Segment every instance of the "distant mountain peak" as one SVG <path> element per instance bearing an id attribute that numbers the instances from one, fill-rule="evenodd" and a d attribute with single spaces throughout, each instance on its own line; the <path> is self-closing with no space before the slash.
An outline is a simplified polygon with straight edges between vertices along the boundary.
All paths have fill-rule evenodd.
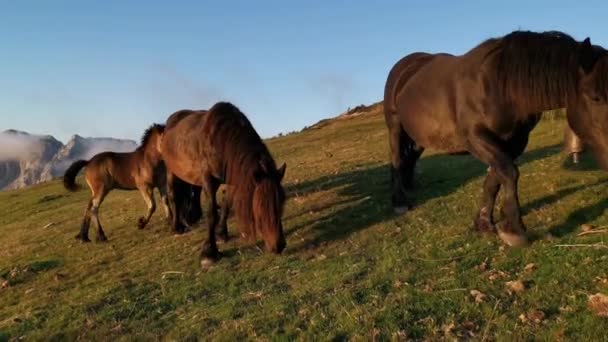
<path id="1" fill-rule="evenodd" d="M 79 159 L 89 159 L 98 153 L 106 151 L 123 152 L 129 152 L 137 149 L 137 143 L 131 140 L 103 137 L 83 137 L 77 134 L 73 135 L 65 145 L 50 135 L 36 135 L 13 129 L 9 129 L 0 133 L 0 189 L 15 189 L 42 182 L 61 176 L 72 162 Z"/>

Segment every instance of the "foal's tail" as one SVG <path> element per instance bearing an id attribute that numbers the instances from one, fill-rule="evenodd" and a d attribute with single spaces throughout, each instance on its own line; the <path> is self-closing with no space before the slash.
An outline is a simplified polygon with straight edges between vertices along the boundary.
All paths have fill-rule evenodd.
<path id="1" fill-rule="evenodd" d="M 65 188 L 69 191 L 75 191 L 79 188 L 75 181 L 75 179 L 80 170 L 90 162 L 86 160 L 78 160 L 72 164 L 66 171 L 63 178 L 63 183 Z"/>

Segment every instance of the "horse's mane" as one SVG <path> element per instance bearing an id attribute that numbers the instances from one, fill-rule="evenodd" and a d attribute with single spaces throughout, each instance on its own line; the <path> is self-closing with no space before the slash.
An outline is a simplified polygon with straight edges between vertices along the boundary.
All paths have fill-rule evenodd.
<path id="1" fill-rule="evenodd" d="M 550 31 L 541 33 L 526 31 L 515 31 L 505 36 L 494 40 L 494 49 L 489 53 L 488 57 L 493 59 L 498 90 L 509 100 L 528 107 L 545 106 L 564 102 L 568 94 L 573 94 L 577 89 L 577 76 L 580 54 L 580 43 L 567 34 L 556 31 Z"/>
<path id="2" fill-rule="evenodd" d="M 266 146 L 245 115 L 233 104 L 225 102 L 218 102 L 206 113 L 205 126 L 210 139 L 222 161 L 225 174 L 225 182 L 232 186 L 233 206 L 240 228 L 251 237 L 255 237 L 255 226 L 253 214 L 253 195 L 256 184 L 256 178 L 260 175 L 276 176 L 277 170 L 275 162 Z"/>
<path id="3" fill-rule="evenodd" d="M 165 125 L 158 124 L 154 124 L 149 127 L 146 130 L 142 136 L 140 145 L 137 149 L 142 149 L 146 147 L 152 136 L 155 132 L 159 133 L 163 133 L 165 128 Z"/>

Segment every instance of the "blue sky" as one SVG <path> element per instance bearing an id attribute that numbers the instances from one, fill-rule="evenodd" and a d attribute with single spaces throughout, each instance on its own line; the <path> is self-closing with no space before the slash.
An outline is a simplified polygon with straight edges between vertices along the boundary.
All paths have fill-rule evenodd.
<path id="1" fill-rule="evenodd" d="M 516 29 L 543 30 L 562 30 L 581 40 L 589 35 L 593 43 L 608 47 L 608 32 L 606 25 L 608 2 L 604 1 L 412 1 L 191 1 L 0 1 L 0 130 L 13 128 L 41 134 L 51 134 L 64 141 L 76 133 L 86 136 L 110 136 L 137 139 L 151 122 L 163 122 L 170 113 L 183 108 L 206 108 L 220 100 L 232 101 L 246 113 L 263 137 L 300 128 L 343 111 L 348 107 L 380 100 L 388 71 L 401 56 L 416 51 L 463 53 L 489 37 L 500 36 Z"/>

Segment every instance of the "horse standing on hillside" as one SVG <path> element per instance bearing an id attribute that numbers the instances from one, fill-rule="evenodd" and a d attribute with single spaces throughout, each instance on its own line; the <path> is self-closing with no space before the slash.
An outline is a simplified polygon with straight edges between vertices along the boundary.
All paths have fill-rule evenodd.
<path id="1" fill-rule="evenodd" d="M 146 217 L 140 217 L 137 224 L 139 229 L 143 229 L 149 221 L 156 208 L 153 192 L 155 187 L 159 190 L 167 218 L 171 220 L 172 215 L 167 202 L 166 187 L 166 170 L 159 151 L 160 138 L 165 126 L 156 124 L 146 130 L 141 140 L 141 144 L 135 151 L 127 153 L 103 152 L 96 155 L 89 160 L 80 160 L 73 163 L 66 171 L 64 175 L 64 187 L 71 192 L 78 189 L 75 179 L 80 170 L 86 166 L 85 179 L 93 195 L 87 205 L 80 231 L 77 238 L 85 242 L 89 242 L 88 233 L 92 215 L 98 228 L 97 241 L 103 241 L 107 240 L 99 220 L 99 208 L 105 197 L 112 189 L 131 190 L 138 189 L 145 201 L 148 209 Z"/>
<path id="2" fill-rule="evenodd" d="M 608 169 L 608 52 L 600 47 L 591 45 L 589 38 L 580 43 L 562 32 L 548 32 L 540 33 L 516 31 L 500 38 L 489 39 L 461 56 L 445 54 L 414 53 L 403 58 L 390 71 L 385 88 L 384 105 L 391 152 L 392 201 L 395 211 L 400 213 L 409 209 L 412 205 L 406 194 L 413 181 L 415 163 L 426 147 L 454 153 L 468 152 L 490 167 L 484 183 L 480 206 L 474 222 L 476 229 L 482 232 L 497 232 L 500 238 L 509 245 L 523 245 L 527 243 L 526 230 L 521 218 L 517 187 L 519 172 L 514 160 L 525 150 L 530 132 L 540 120 L 541 111 L 566 107 L 569 126 L 594 153 L 602 169 Z M 495 228 L 493 218 L 495 199 L 501 187 L 505 193 L 503 210 L 505 219 Z"/>
<path id="3" fill-rule="evenodd" d="M 268 149 L 247 118 L 239 109 L 230 103 L 220 102 L 207 111 L 182 110 L 175 113 L 168 118 L 161 145 L 161 152 L 167 167 L 169 184 L 174 176 L 191 184 L 201 186 L 203 195 L 208 201 L 206 213 L 208 236 L 201 251 L 201 266 L 207 266 L 218 260 L 220 256 L 216 242 L 217 211 L 218 207 L 216 193 L 220 184 L 224 183 L 230 186 L 231 198 L 239 229 L 250 239 L 255 239 L 256 233 L 261 234 L 267 250 L 279 254 L 286 246 L 281 217 L 285 200 L 285 193 L 281 184 L 285 171 L 285 165 L 278 169 Z M 179 215 L 179 208 L 174 206 L 174 230 L 178 223 L 175 217 Z M 176 203 L 174 198 L 170 203 Z"/>

